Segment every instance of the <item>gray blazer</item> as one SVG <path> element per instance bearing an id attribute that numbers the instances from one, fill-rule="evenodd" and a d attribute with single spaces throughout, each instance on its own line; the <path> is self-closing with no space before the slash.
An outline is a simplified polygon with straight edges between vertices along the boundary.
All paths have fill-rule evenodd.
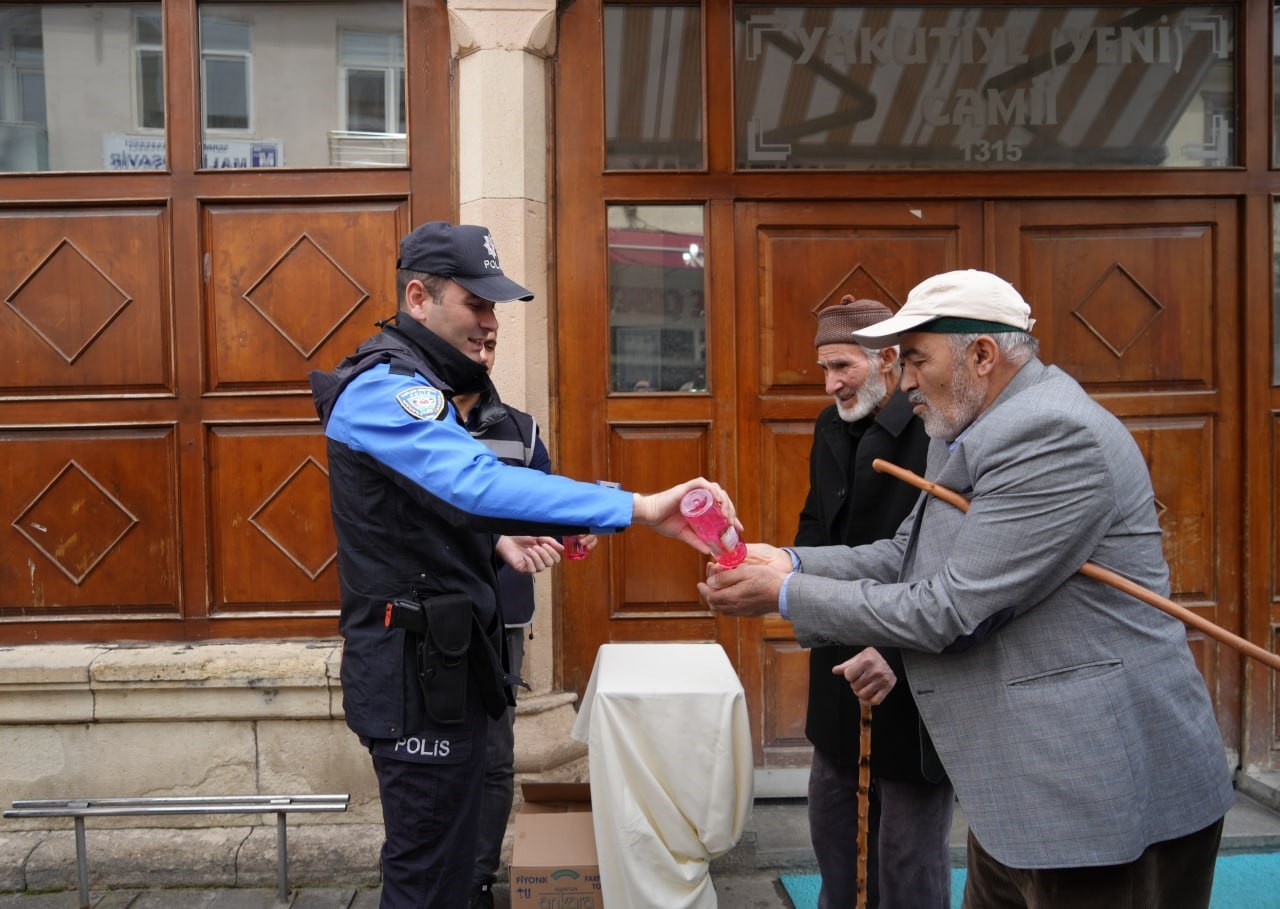
<path id="1" fill-rule="evenodd" d="M 968 514 L 924 494 L 893 539 L 856 547 L 797 548 L 803 569 L 787 582 L 787 603 L 797 638 L 805 646 L 847 642 L 903 647 L 909 685 L 976 838 L 998 860 L 1013 867 L 1038 868 L 1114 864 L 1135 860 L 1148 844 L 1195 832 L 1222 818 L 1233 799 L 1229 770 L 1207 690 L 1186 644 L 1185 629 L 1178 620 L 1113 588 L 1076 573 L 1084 561 L 1094 561 L 1166 596 L 1170 589 L 1148 469 L 1129 431 L 1062 371 L 1032 359 L 954 445 L 932 441 L 926 476 L 971 498 Z"/>

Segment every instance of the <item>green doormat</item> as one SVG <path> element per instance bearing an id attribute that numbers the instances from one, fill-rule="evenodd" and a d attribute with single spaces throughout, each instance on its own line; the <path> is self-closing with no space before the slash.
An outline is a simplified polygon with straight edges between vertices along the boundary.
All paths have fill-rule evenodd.
<path id="1" fill-rule="evenodd" d="M 1274 909 L 1280 905 L 1280 853 L 1236 854 L 1221 856 L 1217 861 L 1211 905 L 1211 909 Z M 816 874 L 804 875 L 781 875 L 781 881 L 795 909 L 817 909 L 820 879 Z M 959 909 L 964 891 L 965 870 L 958 868 L 952 870 L 952 908 Z"/>

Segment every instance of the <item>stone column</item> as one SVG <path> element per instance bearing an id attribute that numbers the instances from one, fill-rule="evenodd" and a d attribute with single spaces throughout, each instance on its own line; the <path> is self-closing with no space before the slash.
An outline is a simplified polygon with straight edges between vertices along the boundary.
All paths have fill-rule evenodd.
<path id="1" fill-rule="evenodd" d="M 549 175 L 548 69 L 556 42 L 555 0 L 448 0 L 453 55 L 457 58 L 459 221 L 487 225 L 494 236 L 504 271 L 536 293 L 534 302 L 500 304 L 498 354 L 493 379 L 504 400 L 535 415 L 550 443 L 549 312 Z M 569 739 L 574 696 L 552 690 L 553 634 L 549 574 L 538 576 L 534 639 L 527 641 L 524 675 L 535 691 L 522 699 L 517 718 L 517 771 L 575 776 L 585 748 Z"/>

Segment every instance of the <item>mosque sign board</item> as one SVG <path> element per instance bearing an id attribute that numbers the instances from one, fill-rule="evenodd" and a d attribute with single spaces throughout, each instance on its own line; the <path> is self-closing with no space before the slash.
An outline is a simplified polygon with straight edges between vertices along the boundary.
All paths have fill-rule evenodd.
<path id="1" fill-rule="evenodd" d="M 741 6 L 735 7 L 735 125 L 739 168 L 1219 167 L 1237 164 L 1236 6 L 1149 4 L 1131 6 Z"/>

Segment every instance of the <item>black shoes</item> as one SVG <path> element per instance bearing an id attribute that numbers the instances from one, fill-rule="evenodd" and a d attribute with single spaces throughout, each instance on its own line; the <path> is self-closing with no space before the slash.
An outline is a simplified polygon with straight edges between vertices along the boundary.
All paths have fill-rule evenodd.
<path id="1" fill-rule="evenodd" d="M 469 905 L 469 909 L 494 909 L 494 900 L 491 883 L 478 885 L 472 894 Z"/>

